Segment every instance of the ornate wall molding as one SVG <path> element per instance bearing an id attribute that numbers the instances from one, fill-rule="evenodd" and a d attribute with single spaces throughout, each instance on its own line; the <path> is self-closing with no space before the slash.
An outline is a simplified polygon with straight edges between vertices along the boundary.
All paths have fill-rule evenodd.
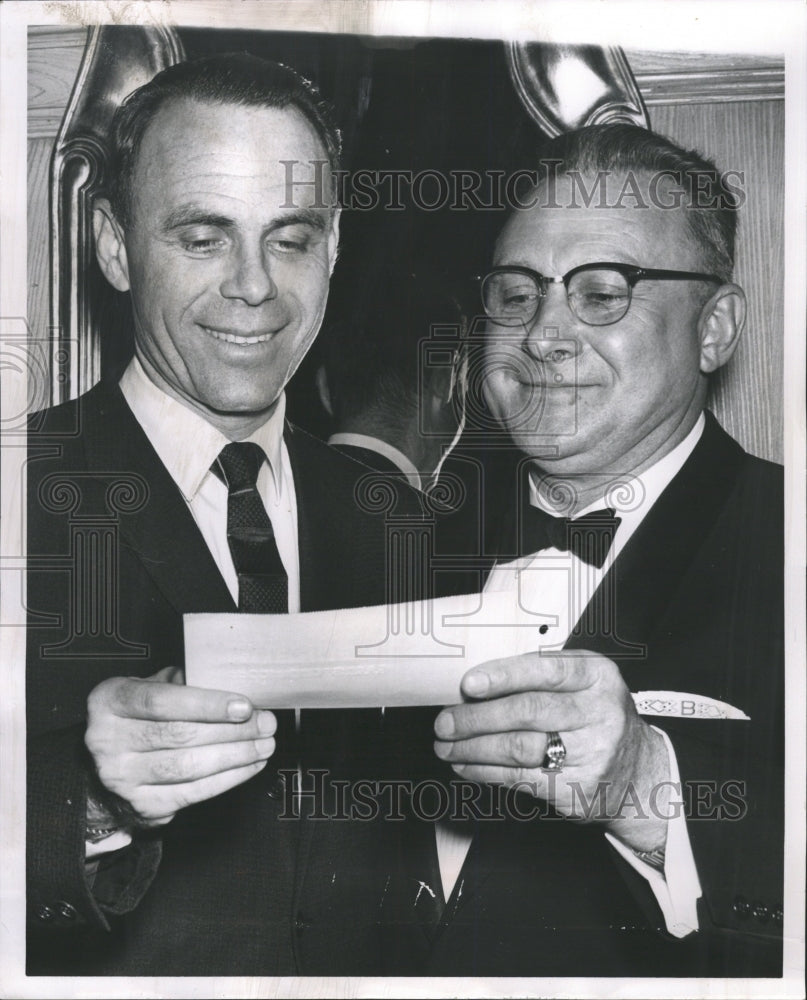
<path id="1" fill-rule="evenodd" d="M 644 102 L 647 106 L 662 105 L 703 104 L 784 99 L 785 72 L 783 59 L 750 55 L 679 52 L 659 52 L 625 51 Z"/>
<path id="2" fill-rule="evenodd" d="M 92 202 L 103 186 L 107 165 L 105 138 L 113 113 L 128 94 L 152 78 L 158 71 L 185 58 L 181 43 L 173 28 L 102 26 L 88 29 L 84 54 L 54 147 L 50 178 L 51 282 L 51 326 L 55 332 L 52 355 L 52 403 L 62 402 L 88 390 L 101 376 L 101 324 L 93 294 L 99 283 L 92 241 Z"/>
<path id="3" fill-rule="evenodd" d="M 553 137 L 577 128 L 616 122 L 628 122 L 646 128 L 650 127 L 645 108 L 629 64 L 622 49 L 615 47 L 604 48 L 588 45 L 556 45 L 514 42 L 506 44 L 508 68 L 512 83 L 524 107 L 545 134 Z"/>

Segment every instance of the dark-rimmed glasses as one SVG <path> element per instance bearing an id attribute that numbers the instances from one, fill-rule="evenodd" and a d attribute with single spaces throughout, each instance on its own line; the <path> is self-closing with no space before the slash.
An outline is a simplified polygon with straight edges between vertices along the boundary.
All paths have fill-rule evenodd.
<path id="1" fill-rule="evenodd" d="M 724 283 L 720 276 L 698 272 L 644 268 L 619 262 L 595 262 L 577 266 L 561 276 L 546 276 L 524 266 L 496 267 L 480 279 L 483 308 L 487 316 L 497 325 L 510 326 L 528 325 L 533 321 L 547 292 L 548 284 L 564 284 L 570 310 L 583 323 L 593 326 L 606 326 L 617 322 L 624 317 L 629 309 L 634 285 L 641 280 L 697 280 Z"/>

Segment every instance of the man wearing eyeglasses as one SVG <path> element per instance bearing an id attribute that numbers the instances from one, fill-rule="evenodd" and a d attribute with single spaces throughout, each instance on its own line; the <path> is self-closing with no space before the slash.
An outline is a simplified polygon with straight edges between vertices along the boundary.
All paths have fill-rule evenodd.
<path id="1" fill-rule="evenodd" d="M 492 269 L 480 282 L 486 323 L 484 351 L 475 371 L 489 406 L 523 456 L 516 497 L 486 589 L 518 588 L 522 606 L 536 614 L 537 652 L 484 665 L 464 677 L 465 703 L 444 709 L 435 722 L 436 753 L 466 780 L 523 789 L 519 815 L 504 823 L 478 823 L 474 836 L 447 826 L 442 839 L 455 844 L 458 870 L 442 933 L 431 948 L 431 969 L 444 973 L 773 976 L 782 974 L 783 554 L 781 469 L 745 453 L 705 408 L 710 377 L 729 362 L 737 346 L 747 310 L 743 290 L 732 281 L 737 201 L 712 164 L 637 126 L 619 125 L 584 129 L 551 143 L 539 179 L 498 235 Z"/>

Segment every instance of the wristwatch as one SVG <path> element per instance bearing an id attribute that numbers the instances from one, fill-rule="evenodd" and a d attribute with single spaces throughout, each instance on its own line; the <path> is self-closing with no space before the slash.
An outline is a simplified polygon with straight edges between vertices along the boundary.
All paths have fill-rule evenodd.
<path id="1" fill-rule="evenodd" d="M 634 850 L 633 852 L 637 858 L 655 869 L 663 872 L 665 864 L 665 851 L 662 847 L 648 852 Z"/>
<path id="2" fill-rule="evenodd" d="M 105 839 L 118 832 L 120 828 L 115 826 L 111 827 L 91 826 L 89 824 L 85 826 L 85 841 L 92 844 L 97 843 Z"/>
<path id="3" fill-rule="evenodd" d="M 120 827 L 107 809 L 89 793 L 87 797 L 85 831 L 85 840 L 90 843 L 95 844 L 118 832 Z"/>

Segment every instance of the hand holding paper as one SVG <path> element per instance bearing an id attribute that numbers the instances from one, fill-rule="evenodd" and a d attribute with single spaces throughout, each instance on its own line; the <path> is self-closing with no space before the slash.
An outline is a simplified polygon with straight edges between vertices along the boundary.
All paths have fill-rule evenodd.
<path id="1" fill-rule="evenodd" d="M 181 808 L 217 796 L 259 772 L 274 751 L 276 722 L 272 713 L 256 711 L 244 696 L 217 690 L 206 690 L 182 686 L 182 671 L 168 667 L 149 678 L 109 678 L 97 686 L 88 699 L 88 725 L 85 740 L 102 784 L 126 803 L 135 814 L 138 826 L 155 827 L 168 823 Z"/>
<path id="2" fill-rule="evenodd" d="M 590 799 L 601 781 L 609 786 L 607 806 L 633 789 L 645 801 L 650 788 L 667 778 L 668 758 L 660 736 L 641 720 L 636 708 L 648 715 L 716 719 L 748 719 L 742 711 L 703 695 L 666 691 L 629 692 L 616 665 L 600 655 L 581 651 L 565 653 L 547 641 L 548 616 L 525 610 L 516 591 L 501 591 L 406 604 L 288 615 L 189 615 L 185 617 L 186 672 L 189 684 L 240 691 L 260 708 L 339 708 L 449 705 L 438 719 L 436 752 L 467 779 L 511 785 L 527 779 L 562 812 L 573 815 L 583 799 L 571 795 L 568 782 L 574 780 Z M 638 850 L 652 850 L 664 843 L 664 830 L 652 824 L 638 824 L 627 814 L 608 823 L 615 834 Z M 541 771 L 548 731 L 560 732 L 569 752 L 562 772 L 549 781 Z"/>
<path id="3" fill-rule="evenodd" d="M 532 653 L 489 662 L 467 673 L 461 689 L 470 701 L 445 709 L 436 720 L 436 754 L 453 765 L 455 771 L 466 779 L 511 786 L 523 783 L 565 815 L 581 820 L 605 822 L 611 832 L 637 851 L 663 850 L 666 840 L 666 812 L 669 772 L 668 756 L 662 737 L 640 718 L 616 664 L 602 656 L 583 651 L 547 657 Z M 568 754 L 561 772 L 544 773 L 541 768 L 547 745 L 547 732 L 560 732 Z M 591 814 L 582 811 L 584 802 L 596 802 L 601 788 L 603 797 Z M 640 809 L 620 809 L 628 796 Z M 658 798 L 656 810 L 647 807 L 652 794 Z"/>

